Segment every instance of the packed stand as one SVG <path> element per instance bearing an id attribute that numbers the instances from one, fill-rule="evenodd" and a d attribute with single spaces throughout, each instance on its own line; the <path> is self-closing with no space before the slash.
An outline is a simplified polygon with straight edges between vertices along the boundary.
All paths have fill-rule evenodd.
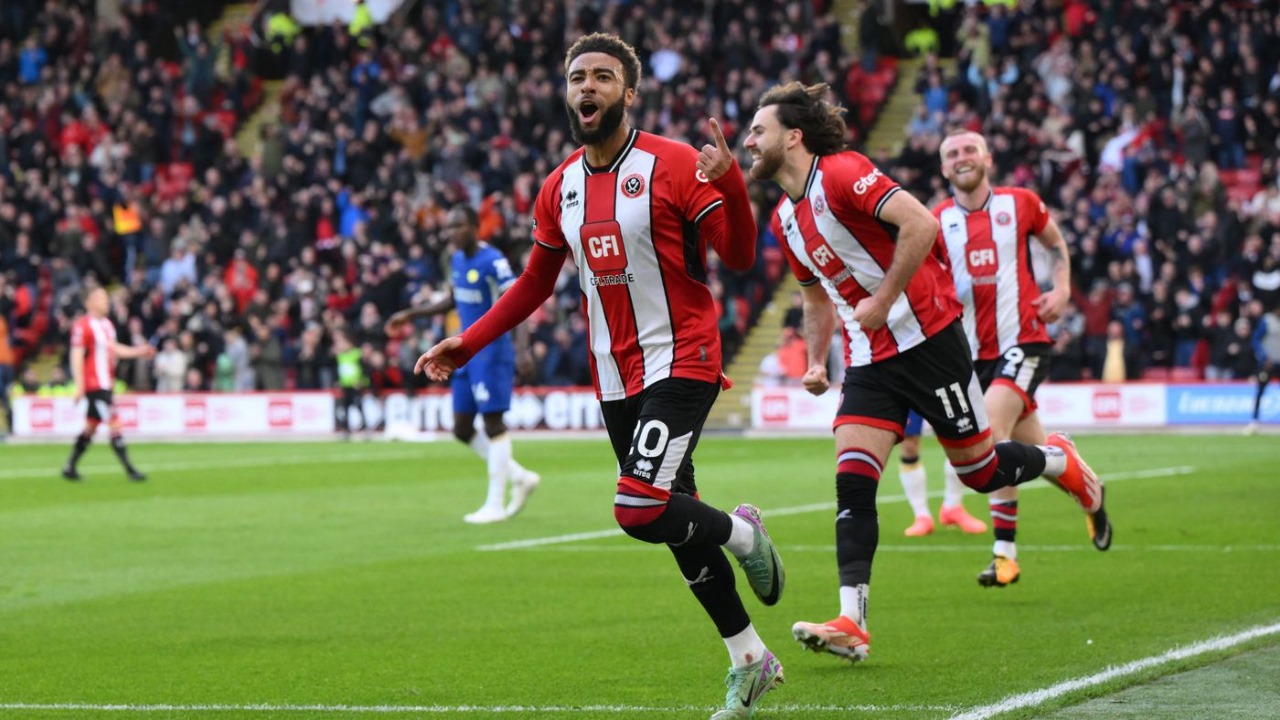
<path id="1" fill-rule="evenodd" d="M 938 146 L 947 131 L 960 127 L 985 133 L 994 159 L 993 184 L 1032 188 L 1049 204 L 1072 250 L 1073 301 L 1066 316 L 1051 328 L 1055 346 L 1053 380 L 1164 378 L 1241 379 L 1254 373 L 1256 358 L 1250 340 L 1263 315 L 1280 304 L 1280 188 L 1277 184 L 1280 126 L 1280 19 L 1274 4 L 1134 1 L 1130 3 L 1025 1 L 983 3 L 938 20 L 939 32 L 952 32 L 957 61 L 952 71 L 930 56 L 916 83 L 922 99 L 900 156 L 877 160 L 931 207 L 948 195 L 939 171 Z"/>
<path id="2" fill-rule="evenodd" d="M 259 87 L 250 67 L 252 50 L 247 33 L 211 39 L 196 24 L 176 25 L 160 3 L 122 2 L 119 23 L 96 17 L 92 0 L 59 3 L 7 0 L 0 11 L 0 263 L 0 324 L 12 369 L 23 368 L 42 347 L 65 339 L 85 285 L 122 282 L 120 332 L 150 336 L 163 326 L 177 297 L 151 291 L 162 278 L 161 264 L 180 236 L 189 235 L 207 212 L 198 205 L 244 177 L 248 168 L 231 142 L 237 127 L 258 103 Z M 192 195 L 161 193 L 164 175 L 177 169 L 206 178 L 224 178 L 221 188 L 192 185 Z"/>
<path id="3" fill-rule="evenodd" d="M 215 108 L 229 108 L 238 120 L 259 81 L 243 69 L 256 55 L 236 38 L 210 40 L 192 26 L 171 37 L 173 57 L 160 59 L 164 21 L 127 2 L 125 23 L 96 38 L 88 0 L 6 27 L 0 51 L 0 77 L 8 78 L 0 120 L 10 172 L 0 179 L 0 231 L 15 237 L 0 262 L 17 309 L 5 306 L 27 351 L 65 338 L 81 288 L 100 283 L 112 288 L 113 313 L 123 343 L 145 338 L 160 350 L 153 363 L 125 363 L 120 375 L 135 389 L 172 391 L 334 388 L 334 337 L 344 334 L 362 351 L 367 385 L 375 391 L 416 385 L 412 364 L 437 339 L 455 330 L 447 317 L 423 322 L 405 339 L 385 337 L 383 323 L 392 313 L 446 291 L 448 259 L 440 231 L 444 213 L 456 202 L 479 209 L 481 238 L 507 253 L 517 268 L 530 245 L 531 207 L 542 177 L 574 149 L 563 105 L 562 58 L 567 45 L 584 32 L 613 30 L 637 48 L 647 73 L 631 116 L 635 126 L 698 145 L 710 139 L 704 118 L 717 116 L 734 148 L 762 90 L 780 80 L 834 80 L 844 75 L 837 20 L 816 4 L 773 2 L 610 4 L 604 8 L 550 0 L 525 3 L 513 14 L 484 16 L 474 3 L 422 2 L 387 26 L 301 28 L 284 14 L 262 17 L 256 68 L 282 79 L 280 122 L 263 126 L 260 156 L 243 158 Z M 524 385 L 589 385 L 585 334 L 574 268 L 567 265 L 552 299 L 526 322 L 532 341 L 519 365 Z M 727 356 L 736 348 L 782 269 L 781 256 L 761 234 L 757 266 L 744 274 L 727 271 L 710 258 L 711 288 L 720 306 Z M 35 298 L 48 298 L 49 328 L 35 324 L 44 313 Z M 42 58 L 31 72 L 25 49 L 33 43 Z M 761 216 L 776 199 L 763 194 L 754 199 Z M 63 28 L 32 36 L 33 27 Z"/>

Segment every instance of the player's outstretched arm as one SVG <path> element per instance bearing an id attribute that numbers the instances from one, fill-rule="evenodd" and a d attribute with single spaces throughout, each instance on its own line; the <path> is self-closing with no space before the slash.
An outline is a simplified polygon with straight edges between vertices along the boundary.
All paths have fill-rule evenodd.
<path id="1" fill-rule="evenodd" d="M 421 372 L 430 361 L 445 358 L 453 365 L 442 371 L 445 377 L 455 369 L 464 365 L 479 351 L 523 321 L 552 294 L 558 274 L 567 252 L 552 250 L 535 241 L 525 270 L 508 291 L 502 294 L 492 307 L 461 335 L 443 341 L 423 355 L 415 366 L 415 372 Z M 435 364 L 443 368 L 442 360 Z"/>
<path id="2" fill-rule="evenodd" d="M 156 352 L 155 348 L 150 344 L 130 345 L 125 345 L 117 342 L 112 347 L 113 353 L 118 357 L 122 359 L 145 358 L 151 358 L 155 356 Z"/>
<path id="3" fill-rule="evenodd" d="M 727 266 L 732 270 L 745 271 L 754 264 L 756 243 L 758 232 L 744 177 L 716 119 L 711 117 L 708 122 L 715 143 L 703 145 L 698 155 L 697 168 L 723 196 L 723 209 L 712 210 L 701 224 L 699 230 Z"/>
<path id="4" fill-rule="evenodd" d="M 446 292 L 442 297 L 426 304 L 413 307 L 399 311 L 390 316 L 384 325 L 384 332 L 389 337 L 397 337 L 401 335 L 405 326 L 412 321 L 422 317 L 429 317 L 452 309 L 455 305 L 452 293 Z"/>
<path id="5" fill-rule="evenodd" d="M 878 219 L 899 227 L 893 259 L 879 287 L 873 295 L 860 301 L 855 308 L 853 316 L 865 329 L 874 330 L 883 327 L 893 304 L 905 289 L 909 281 L 933 247 L 938 235 L 940 226 L 938 220 L 917 200 L 908 193 L 900 191 L 895 193 L 885 202 Z"/>
<path id="6" fill-rule="evenodd" d="M 424 374 L 433 381 L 443 381 L 448 379 L 454 370 L 458 367 L 449 354 L 455 352 L 462 346 L 461 336 L 452 336 L 442 341 L 431 348 L 418 359 L 414 369 L 415 374 Z"/>

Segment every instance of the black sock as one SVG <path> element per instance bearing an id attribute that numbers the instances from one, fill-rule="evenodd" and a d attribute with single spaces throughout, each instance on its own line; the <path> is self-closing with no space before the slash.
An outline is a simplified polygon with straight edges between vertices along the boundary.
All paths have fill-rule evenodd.
<path id="1" fill-rule="evenodd" d="M 1036 446 L 1014 441 L 1003 441 L 994 446 L 998 461 L 995 473 L 986 492 L 1003 487 L 1022 484 L 1040 477 L 1044 472 L 1046 466 L 1045 453 Z"/>
<path id="2" fill-rule="evenodd" d="M 689 588 L 716 626 L 722 638 L 732 637 L 743 631 L 750 623 L 750 619 L 735 588 L 734 571 L 722 548 L 703 543 L 699 545 L 689 544 L 669 547 Z"/>
<path id="3" fill-rule="evenodd" d="M 128 458 L 127 451 L 123 438 L 119 435 L 113 435 L 110 439 L 110 443 L 115 453 L 126 470 L 133 473 L 135 471 Z"/>
<path id="4" fill-rule="evenodd" d="M 79 460 L 91 443 L 93 437 L 89 434 L 82 433 L 77 438 L 74 444 L 72 452 L 67 463 L 67 467 L 74 471 Z"/>
<path id="5" fill-rule="evenodd" d="M 878 517 L 876 505 L 877 480 L 866 475 L 851 473 L 838 473 L 836 477 L 837 513 L 835 525 L 836 537 L 836 551 L 841 587 L 854 587 L 870 582 L 872 562 L 878 545 Z"/>
<path id="6" fill-rule="evenodd" d="M 1269 372 L 1265 368 L 1259 371 L 1257 378 L 1257 388 L 1252 418 L 1255 422 L 1259 420 L 1261 403 L 1267 386 L 1270 380 Z"/>

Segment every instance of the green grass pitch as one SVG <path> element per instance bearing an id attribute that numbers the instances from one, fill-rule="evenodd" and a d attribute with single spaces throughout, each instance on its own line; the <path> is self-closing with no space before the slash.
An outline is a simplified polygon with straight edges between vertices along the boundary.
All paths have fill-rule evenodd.
<path id="1" fill-rule="evenodd" d="M 544 477 L 524 514 L 507 523 L 473 528 L 460 520 L 483 500 L 484 465 L 459 444 L 370 443 L 134 445 L 133 458 L 152 478 L 142 485 L 127 482 L 105 443 L 96 443 L 82 464 L 85 483 L 70 484 L 56 477 L 67 447 L 0 446 L 0 718 L 471 718 L 706 718 L 721 700 L 728 655 L 665 551 L 616 534 L 612 513 L 615 464 L 603 438 L 529 442 L 516 436 L 517 458 Z M 737 577 L 757 629 L 786 666 L 787 683 L 765 699 L 756 718 L 943 718 L 1204 640 L 1280 621 L 1279 444 L 1270 436 L 1086 435 L 1076 438 L 1087 459 L 1105 478 L 1117 537 L 1110 553 L 1090 547 L 1079 509 L 1041 480 L 1025 487 L 1020 504 L 1021 583 L 1006 589 L 981 589 L 973 578 L 989 559 L 991 539 L 947 530 L 919 540 L 900 535 L 910 520 L 892 459 L 880 490 L 881 541 L 871 594 L 872 659 L 856 667 L 799 649 L 788 632 L 794 620 L 824 621 L 838 611 L 833 547 L 834 450 L 830 439 L 703 438 L 696 457 L 702 497 L 725 510 L 745 500 L 761 506 L 787 567 L 788 587 L 778 607 L 762 608 Z M 1165 664 L 1057 697 L 1008 717 L 1035 717 L 1154 677 L 1280 641 L 1274 633 L 1238 646 Z M 940 450 L 925 441 L 930 490 L 941 490 Z M 985 518 L 985 499 L 969 493 L 969 511 Z"/>

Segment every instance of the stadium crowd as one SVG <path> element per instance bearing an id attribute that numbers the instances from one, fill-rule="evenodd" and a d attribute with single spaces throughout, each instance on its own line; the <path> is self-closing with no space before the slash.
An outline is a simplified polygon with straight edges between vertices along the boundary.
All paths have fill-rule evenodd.
<path id="1" fill-rule="evenodd" d="M 90 0 L 55 3 L 13 0 L 0 16 L 0 320 L 8 324 L 17 375 L 41 347 L 62 346 L 84 287 L 107 285 L 122 342 L 150 341 L 160 351 L 155 361 L 124 363 L 124 381 L 139 390 L 322 388 L 335 384 L 333 337 L 341 329 L 360 347 L 373 389 L 413 386 L 413 360 L 450 328 L 444 318 L 423 322 L 405 339 L 385 337 L 382 324 L 395 310 L 428 300 L 446 286 L 442 219 L 449 206 L 464 201 L 480 211 L 482 238 L 505 252 L 517 268 L 529 245 L 531 205 L 539 180 L 572 149 L 562 102 L 561 60 L 566 44 L 583 32 L 613 30 L 639 49 L 646 72 L 634 125 L 698 145 L 707 140 L 702 118 L 718 117 L 735 149 L 760 93 L 780 80 L 829 81 L 840 95 L 858 59 L 843 56 L 838 21 L 824 3 L 684 2 L 582 4 L 539 0 L 492 15 L 473 2 L 422 1 L 387 27 L 298 27 L 290 22 L 263 22 L 259 48 L 244 27 L 210 38 L 205 25 L 175 22 L 162 3 L 127 0 L 119 23 L 97 18 Z M 955 16 L 953 66 L 931 57 L 916 82 L 923 99 L 901 155 L 874 159 L 932 206 L 946 195 L 936 151 L 945 130 L 964 125 L 990 137 L 1000 183 L 1034 188 L 1051 204 L 1072 248 L 1076 297 L 1067 318 L 1056 324 L 1055 380 L 1103 377 L 1107 357 L 1121 353 L 1127 378 L 1168 374 L 1244 377 L 1254 369 L 1244 338 L 1280 294 L 1280 189 L 1275 180 L 1280 128 L 1280 15 L 1260 4 L 1131 2 L 1023 2 L 978 4 Z M 532 340 L 521 365 L 523 384 L 590 384 L 574 269 L 566 266 L 553 299 L 526 322 Z M 763 221 L 757 266 L 746 274 L 710 267 L 728 356 L 736 349 L 781 268 Z M 262 75 L 283 77 L 280 120 L 263 125 L 260 154 L 244 157 L 233 135 L 261 98 Z M 863 12 L 860 36 L 877 37 L 874 14 Z M 760 217 L 775 199 L 752 187 Z"/>
<path id="2" fill-rule="evenodd" d="M 931 207 L 948 196 L 939 171 L 938 146 L 948 129 L 962 127 L 986 134 L 994 157 L 994 183 L 1035 189 L 1051 207 L 1072 251 L 1074 298 L 1067 316 L 1050 329 L 1056 340 L 1053 380 L 1163 378 L 1240 379 L 1254 373 L 1256 357 L 1248 339 L 1264 313 L 1280 304 L 1280 188 L 1277 184 L 1280 126 L 1280 13 L 1269 3 L 1170 3 L 1153 0 L 1113 3 L 1066 0 L 1055 13 L 1039 2 L 982 3 L 954 16 L 954 66 L 929 57 L 915 84 L 922 97 L 901 155 L 876 160 Z"/>
<path id="3" fill-rule="evenodd" d="M 634 124 L 696 144 L 706 140 L 704 118 L 715 115 L 734 139 L 762 91 L 779 80 L 840 74 L 839 25 L 813 4 L 718 2 L 712 11 L 672 0 L 646 6 L 531 2 L 508 14 L 485 15 L 474 2 L 422 2 L 386 27 L 359 30 L 341 24 L 303 29 L 284 18 L 267 18 L 257 53 L 240 30 L 212 39 L 194 22 L 164 39 L 165 20 L 153 2 L 126 2 L 122 23 L 99 30 L 91 2 L 22 4 L 0 34 L 0 156 L 8 158 L 0 177 L 1 314 L 11 319 L 18 354 L 64 339 L 84 286 L 107 285 L 122 342 L 149 341 L 160 351 L 153 362 L 122 363 L 126 383 L 138 390 L 321 388 L 335 384 L 333 338 L 341 330 L 362 348 L 368 383 L 376 390 L 414 384 L 411 368 L 419 353 L 451 329 L 443 318 L 420 324 L 408 338 L 386 338 L 383 323 L 394 311 L 429 299 L 446 288 L 447 258 L 440 231 L 446 209 L 464 201 L 479 210 L 481 238 L 508 254 L 517 268 L 530 243 L 531 209 L 537 182 L 573 148 L 563 104 L 562 57 L 569 41 L 598 28 L 617 32 L 640 50 L 646 73 Z M 522 383 L 590 385 L 575 271 L 567 266 L 553 298 L 527 322 L 532 338 Z M 763 260 L 746 273 L 728 272 L 711 259 L 711 281 L 729 350 L 736 346 L 774 278 Z M 282 76 L 280 120 L 262 127 L 261 154 L 244 158 L 231 134 L 259 95 L 262 74 Z"/>

